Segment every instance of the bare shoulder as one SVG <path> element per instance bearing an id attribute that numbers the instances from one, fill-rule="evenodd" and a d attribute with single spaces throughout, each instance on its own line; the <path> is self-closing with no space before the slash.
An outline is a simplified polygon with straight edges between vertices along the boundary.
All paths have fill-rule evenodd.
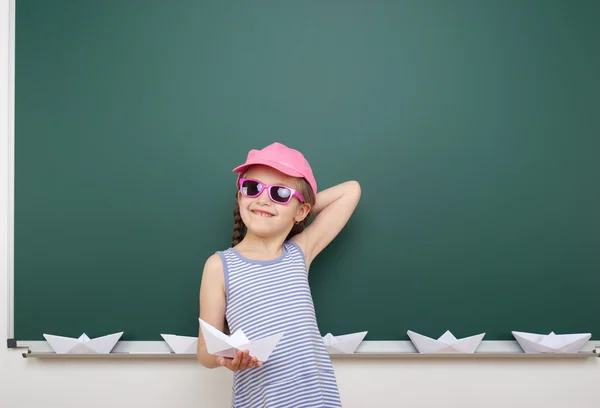
<path id="1" fill-rule="evenodd" d="M 215 274 L 222 274 L 223 272 L 223 266 L 221 258 L 216 252 L 215 254 L 211 255 L 206 261 L 204 267 L 204 273 Z"/>
<path id="2" fill-rule="evenodd" d="M 208 258 L 205 263 L 202 275 L 202 284 L 208 284 L 212 286 L 216 284 L 224 285 L 224 271 L 223 264 L 221 258 L 219 254 L 215 253 Z"/>
<path id="3" fill-rule="evenodd" d="M 300 249 L 302 252 L 307 270 L 307 273 L 310 269 L 311 264 L 313 259 L 309 259 L 307 256 L 308 245 L 308 241 L 305 234 L 301 233 L 290 238 L 290 241 L 295 243 Z"/>
<path id="4" fill-rule="evenodd" d="M 304 233 L 300 233 L 290 238 L 290 241 L 294 242 L 301 249 L 304 254 L 306 254 L 306 250 L 307 240 L 306 236 Z"/>

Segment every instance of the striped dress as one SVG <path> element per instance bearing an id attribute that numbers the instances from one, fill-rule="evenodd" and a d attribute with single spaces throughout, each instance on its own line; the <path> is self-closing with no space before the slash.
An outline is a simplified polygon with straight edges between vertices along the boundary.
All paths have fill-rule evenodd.
<path id="1" fill-rule="evenodd" d="M 271 261 L 259 261 L 247 259 L 233 248 L 218 253 L 221 257 L 224 269 L 226 289 L 226 317 L 231 333 L 241 328 L 249 339 L 257 339 L 283 332 L 283 337 L 262 367 L 256 367 L 234 373 L 232 408 L 321 407 L 341 407 L 335 374 L 317 325 L 303 252 L 295 242 L 285 241 L 281 256 Z"/>

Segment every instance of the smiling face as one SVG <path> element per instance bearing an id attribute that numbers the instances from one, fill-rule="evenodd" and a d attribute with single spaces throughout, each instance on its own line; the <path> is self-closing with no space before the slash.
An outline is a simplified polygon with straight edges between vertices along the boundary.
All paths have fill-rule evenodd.
<path id="1" fill-rule="evenodd" d="M 272 201 L 266 188 L 258 197 L 247 197 L 238 192 L 238 201 L 241 217 L 248 230 L 260 237 L 267 237 L 281 234 L 287 236 L 294 223 L 301 221 L 307 216 L 310 209 L 310 204 L 302 203 L 294 196 L 288 204 L 279 204 Z M 299 179 L 284 174 L 268 166 L 256 165 L 249 168 L 243 177 L 257 180 L 266 185 L 280 185 L 299 190 Z"/>

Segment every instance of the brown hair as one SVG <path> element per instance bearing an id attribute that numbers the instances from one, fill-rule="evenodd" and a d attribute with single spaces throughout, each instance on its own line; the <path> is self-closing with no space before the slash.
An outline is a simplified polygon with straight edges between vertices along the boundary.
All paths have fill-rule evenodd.
<path id="1" fill-rule="evenodd" d="M 246 232 L 246 227 L 242 219 L 240 212 L 238 200 L 238 194 L 236 190 L 236 198 L 233 212 L 234 218 L 234 229 L 232 239 L 232 247 L 240 243 L 244 237 Z M 305 200 L 305 202 L 309 204 L 313 207 L 315 205 L 316 199 L 314 192 L 306 180 L 302 178 L 299 181 L 297 186 L 299 191 Z M 293 225 L 286 239 L 287 240 L 300 233 L 305 229 L 308 219 L 308 215 L 303 220 Z"/>

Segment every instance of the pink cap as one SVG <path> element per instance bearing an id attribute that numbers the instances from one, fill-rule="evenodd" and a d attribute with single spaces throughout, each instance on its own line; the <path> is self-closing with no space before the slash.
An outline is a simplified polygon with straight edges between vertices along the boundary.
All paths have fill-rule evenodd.
<path id="1" fill-rule="evenodd" d="M 250 166 L 259 164 L 271 167 L 287 175 L 294 177 L 303 177 L 309 184 L 316 196 L 317 190 L 317 184 L 310 166 L 308 162 L 302 154 L 298 151 L 290 148 L 280 143 L 276 142 L 260 150 L 252 150 L 248 153 L 246 162 L 243 164 L 233 169 L 233 171 L 241 174 L 245 172 Z"/>

